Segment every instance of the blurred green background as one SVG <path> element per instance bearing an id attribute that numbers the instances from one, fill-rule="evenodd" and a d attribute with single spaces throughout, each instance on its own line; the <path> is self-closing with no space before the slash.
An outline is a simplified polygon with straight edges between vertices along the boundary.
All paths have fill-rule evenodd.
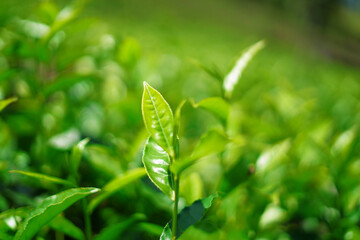
<path id="1" fill-rule="evenodd" d="M 173 109 L 184 99 L 193 99 L 196 103 L 205 98 L 221 95 L 221 84 L 200 68 L 199 63 L 226 74 L 245 48 L 262 39 L 266 40 L 266 46 L 249 64 L 235 89 L 231 101 L 231 113 L 227 131 L 236 141 L 229 145 L 223 156 L 212 156 L 202 160 L 185 172 L 181 184 L 182 206 L 219 191 L 220 197 L 203 222 L 191 227 L 181 239 L 360 239 L 360 141 L 359 137 L 360 103 L 360 2 L 356 0 L 306 0 L 302 1 L 266 0 L 129 1 L 123 0 L 83 1 L 47 0 L 39 1 L 1 0 L 0 5 L 0 100 L 16 96 L 19 100 L 0 111 L 0 211 L 35 205 L 42 199 L 65 188 L 45 181 L 38 181 L 21 175 L 7 173 L 11 170 L 32 171 L 71 180 L 68 158 L 72 148 L 80 139 L 90 138 L 79 168 L 79 182 L 81 186 L 101 187 L 113 178 L 142 165 L 141 158 L 144 141 L 147 137 L 141 114 L 142 81 L 146 81 L 160 91 Z M 104 229 L 133 217 L 136 212 L 144 215 L 146 220 L 136 221 L 114 235 L 114 239 L 158 239 L 161 229 L 171 217 L 171 202 L 146 177 L 122 189 L 99 205 L 92 215 L 94 237 Z M 182 155 L 191 152 L 201 135 L 210 129 L 222 127 L 220 122 L 210 114 L 187 103 L 183 110 L 180 137 Z M 80 229 L 84 228 L 80 205 L 75 205 L 63 214 Z M 38 239 L 72 239 L 50 226 L 38 233 Z M 12 236 L 17 228 L 9 225 L 5 218 L 0 218 L 0 236 Z"/>

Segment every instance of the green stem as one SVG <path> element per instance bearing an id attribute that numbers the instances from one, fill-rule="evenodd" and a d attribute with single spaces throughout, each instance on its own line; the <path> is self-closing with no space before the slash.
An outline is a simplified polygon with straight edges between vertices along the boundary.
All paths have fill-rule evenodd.
<path id="1" fill-rule="evenodd" d="M 172 223 L 172 240 L 176 240 L 177 231 L 178 219 L 178 210 L 179 192 L 179 175 L 175 175 L 174 178 L 174 185 L 175 199 L 173 208 Z"/>
<path id="2" fill-rule="evenodd" d="M 92 235 L 91 222 L 90 215 L 88 211 L 88 204 L 86 199 L 83 199 L 82 204 L 83 204 L 84 218 L 85 226 L 85 230 L 86 240 L 90 240 L 92 239 Z"/>

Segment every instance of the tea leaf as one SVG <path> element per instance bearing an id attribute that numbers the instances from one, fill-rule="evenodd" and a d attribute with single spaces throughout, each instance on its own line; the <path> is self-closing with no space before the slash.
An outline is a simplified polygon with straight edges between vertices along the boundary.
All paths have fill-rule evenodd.
<path id="1" fill-rule="evenodd" d="M 83 151 L 85 148 L 85 147 L 90 140 L 89 138 L 86 138 L 82 140 L 72 148 L 70 159 L 71 159 L 71 163 L 72 170 L 74 174 L 77 174 L 78 167 L 79 167 Z"/>
<path id="2" fill-rule="evenodd" d="M 88 208 L 88 210 L 91 214 L 98 204 L 99 204 L 104 200 L 109 197 L 117 191 L 127 185 L 141 178 L 146 175 L 146 172 L 144 168 L 137 168 L 128 171 L 122 176 L 116 177 L 116 178 L 112 180 L 103 187 L 103 191 L 90 202 Z"/>
<path id="3" fill-rule="evenodd" d="M 198 103 L 197 104 L 193 103 L 193 106 L 196 108 L 200 107 L 210 112 L 220 119 L 223 122 L 221 123 L 226 123 L 230 112 L 230 106 L 228 102 L 219 97 L 210 97 L 212 98 L 207 98 L 202 100 Z"/>
<path id="4" fill-rule="evenodd" d="M 41 180 L 49 181 L 55 183 L 63 185 L 68 186 L 74 187 L 75 185 L 71 182 L 70 181 L 55 177 L 33 172 L 16 170 L 11 170 L 13 171 L 9 171 L 9 173 L 16 173 L 24 175 Z"/>
<path id="5" fill-rule="evenodd" d="M 177 234 L 177 238 L 181 236 L 181 234 L 185 232 L 189 227 L 195 224 L 202 219 L 205 214 L 212 204 L 214 199 L 219 195 L 215 194 L 205 198 L 196 201 L 190 206 L 184 208 L 178 215 Z M 172 221 L 170 221 L 165 227 L 162 234 L 160 238 L 160 240 L 171 240 L 172 234 L 171 229 Z"/>
<path id="6" fill-rule="evenodd" d="M 169 155 L 150 137 L 146 143 L 143 154 L 143 163 L 145 167 L 148 176 L 153 183 L 164 193 L 171 199 L 174 200 L 174 191 L 172 185 L 172 180 L 173 176 L 169 169 L 170 163 L 171 163 Z"/>
<path id="7" fill-rule="evenodd" d="M 99 191 L 99 189 L 95 188 L 74 188 L 59 193 L 51 196 L 43 200 L 41 204 L 34 209 L 22 223 L 19 228 L 13 240 L 28 240 L 32 239 L 35 234 L 45 225 L 53 219 L 60 213 L 69 207 L 77 201 L 89 195 Z"/>
<path id="8" fill-rule="evenodd" d="M 243 71 L 254 56 L 259 51 L 265 46 L 265 41 L 263 40 L 256 43 L 251 46 L 246 50 L 245 51 L 237 61 L 235 65 L 229 73 L 225 77 L 223 84 L 223 88 L 227 97 L 230 98 L 234 89 L 234 88 L 238 81 L 241 77 Z"/>
<path id="9" fill-rule="evenodd" d="M 214 129 L 209 131 L 202 136 L 198 144 L 195 148 L 191 156 L 183 160 L 175 162 L 171 165 L 171 171 L 176 174 L 181 172 L 195 163 L 199 159 L 206 156 L 221 152 L 223 151 L 228 143 L 230 143 L 230 139 L 223 133 L 219 131 Z"/>
<path id="10" fill-rule="evenodd" d="M 64 217 L 62 216 L 58 216 L 52 220 L 49 224 L 49 226 L 57 231 L 61 232 L 75 239 L 81 240 L 85 239 L 84 233 L 83 233 L 81 229 L 76 226 L 70 221 Z"/>
<path id="11" fill-rule="evenodd" d="M 100 234 L 95 237 L 95 240 L 115 240 L 120 238 L 123 232 L 133 225 L 135 223 L 142 220 L 145 220 L 145 215 L 141 214 L 135 214 L 128 219 L 119 223 L 112 225 L 103 229 L 100 233 Z"/>
<path id="12" fill-rule="evenodd" d="M 16 97 L 11 97 L 13 98 L 10 98 L 3 100 L 0 101 L 0 112 L 7 106 L 12 103 L 18 100 Z"/>
<path id="13" fill-rule="evenodd" d="M 170 156 L 174 156 L 173 140 L 174 126 L 174 118 L 170 107 L 160 93 L 145 82 L 144 83 L 144 88 L 142 100 L 142 113 L 145 125 L 149 133 L 156 143 L 167 152 Z"/>

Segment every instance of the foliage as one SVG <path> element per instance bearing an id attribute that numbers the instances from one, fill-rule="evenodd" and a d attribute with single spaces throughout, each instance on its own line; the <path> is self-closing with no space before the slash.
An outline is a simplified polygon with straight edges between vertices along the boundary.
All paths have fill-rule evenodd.
<path id="1" fill-rule="evenodd" d="M 63 239 L 67 237 L 79 239 L 170 239 L 176 237 L 183 239 L 357 239 L 360 235 L 359 152 L 359 71 L 342 65 L 307 56 L 305 62 L 298 59 L 304 57 L 270 41 L 261 41 L 244 50 L 226 71 L 221 60 L 230 56 L 215 56 L 218 64 L 208 64 L 209 58 L 191 61 L 196 64 L 190 65 L 178 55 L 161 54 L 155 57 L 148 55 L 136 38 L 113 36 L 99 20 L 81 15 L 87 1 L 77 0 L 68 5 L 53 1 L 43 1 L 36 4 L 24 3 L 25 11 L 0 8 L 0 239 Z M 212 47 L 210 38 L 200 42 L 207 51 Z M 256 41 L 251 38 L 245 38 L 238 48 Z M 235 43 L 229 50 L 234 56 Z M 162 36 L 156 29 L 154 35 Z M 188 34 L 193 40 L 197 35 Z"/>

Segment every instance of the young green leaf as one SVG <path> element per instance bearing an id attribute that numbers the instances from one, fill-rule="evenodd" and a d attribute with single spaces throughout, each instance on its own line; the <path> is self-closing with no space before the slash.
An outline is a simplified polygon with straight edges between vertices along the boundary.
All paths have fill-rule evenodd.
<path id="1" fill-rule="evenodd" d="M 16 97 L 11 97 L 13 98 L 10 98 L 3 100 L 0 101 L 0 112 L 7 106 L 12 103 L 18 100 L 17 99 Z"/>
<path id="2" fill-rule="evenodd" d="M 173 176 L 169 169 L 170 163 L 170 158 L 164 149 L 163 149 L 150 137 L 146 143 L 143 154 L 143 163 L 145 167 L 147 174 L 152 182 L 164 193 L 171 199 L 174 200 L 174 191 L 172 185 L 172 180 Z"/>
<path id="3" fill-rule="evenodd" d="M 191 62 L 196 66 L 203 70 L 212 77 L 217 80 L 221 83 L 223 81 L 224 77 L 224 75 L 220 70 L 214 63 L 211 68 L 205 65 L 197 60 L 193 59 L 191 59 Z"/>
<path id="4" fill-rule="evenodd" d="M 33 172 L 16 170 L 11 170 L 13 171 L 9 171 L 9 173 L 16 173 L 24 175 L 30 177 L 51 182 L 58 184 L 62 184 L 61 185 L 74 187 L 75 185 L 71 182 L 70 181 L 55 177 Z"/>
<path id="5" fill-rule="evenodd" d="M 174 141 L 175 143 L 177 136 L 178 138 L 179 128 L 180 130 L 181 113 L 182 109 L 186 102 L 186 100 L 182 100 L 177 107 L 175 112 L 174 123 Z"/>
<path id="6" fill-rule="evenodd" d="M 101 193 L 97 196 L 89 203 L 88 208 L 89 213 L 92 213 L 95 208 L 104 200 L 109 197 L 117 191 L 127 185 L 141 178 L 146 175 L 146 172 L 144 168 L 137 168 L 128 171 L 122 176 L 116 177 L 116 178 L 112 180 L 104 186 Z"/>
<path id="7" fill-rule="evenodd" d="M 43 200 L 41 204 L 34 209 L 22 223 L 19 228 L 13 240 L 28 240 L 32 239 L 35 234 L 45 225 L 53 219 L 59 214 L 77 201 L 89 195 L 99 191 L 99 189 L 95 188 L 74 188 L 59 193 L 51 196 Z"/>
<path id="8" fill-rule="evenodd" d="M 145 125 L 149 133 L 156 143 L 167 152 L 170 156 L 174 156 L 173 140 L 174 126 L 174 119 L 173 114 L 170 107 L 160 93 L 144 81 L 144 88 L 142 100 L 142 113 Z"/>
<path id="9" fill-rule="evenodd" d="M 223 88 L 225 92 L 225 96 L 229 98 L 230 98 L 234 89 L 234 88 L 238 81 L 241 77 L 243 71 L 246 67 L 250 61 L 255 55 L 258 52 L 265 46 L 265 41 L 263 40 L 256 43 L 251 46 L 246 50 L 245 51 L 237 61 L 235 65 L 229 73 L 225 77 L 223 84 Z"/>
<path id="10" fill-rule="evenodd" d="M 64 217 L 59 215 L 51 221 L 48 225 L 55 230 L 63 233 L 73 238 L 78 240 L 82 240 L 85 239 L 85 236 L 81 229 L 76 226 L 70 221 Z"/>
<path id="11" fill-rule="evenodd" d="M 176 235 L 177 239 L 183 233 L 191 226 L 195 224 L 203 218 L 207 211 L 211 206 L 213 202 L 213 200 L 219 195 L 215 194 L 205 198 L 201 199 L 194 202 L 191 206 L 187 207 L 184 208 L 178 215 L 177 233 Z M 171 240 L 172 238 L 172 234 L 171 229 L 172 221 L 170 221 L 166 225 L 160 238 L 160 240 Z"/>
<path id="12" fill-rule="evenodd" d="M 224 124 L 226 123 L 230 112 L 230 106 L 228 102 L 219 97 L 211 97 L 202 100 L 198 103 L 197 104 L 193 103 L 193 106 L 196 108 L 200 107 L 210 112 L 220 119 Z"/>

